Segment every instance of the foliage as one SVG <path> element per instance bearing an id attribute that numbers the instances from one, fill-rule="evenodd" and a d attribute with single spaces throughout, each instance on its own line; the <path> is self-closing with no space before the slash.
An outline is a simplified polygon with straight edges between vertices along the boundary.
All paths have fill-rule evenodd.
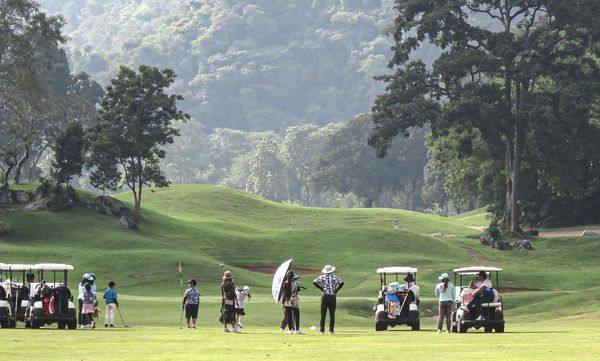
<path id="1" fill-rule="evenodd" d="M 198 1 L 182 0 L 139 0 L 130 2 L 85 0 L 40 0 L 42 8 L 51 13 L 62 13 L 67 20 L 66 33 L 72 40 L 66 47 L 76 72 L 85 71 L 106 85 L 122 64 L 151 64 L 172 69 L 180 76 L 172 89 L 186 98 L 180 107 L 209 128 L 231 128 L 249 130 L 274 130 L 282 134 L 289 126 L 311 123 L 322 125 L 334 121 L 342 121 L 369 110 L 372 100 L 383 88 L 372 79 L 373 74 L 384 73 L 391 42 L 382 34 L 392 20 L 392 0 L 373 1 L 369 0 L 348 1 L 332 0 L 307 1 L 223 0 Z M 432 48 L 421 51 L 422 58 L 430 57 Z"/>
<path id="2" fill-rule="evenodd" d="M 464 184 L 491 183 L 491 196 L 481 193 L 477 196 L 493 199 L 491 209 L 501 221 L 502 229 L 519 233 L 519 221 L 540 210 L 539 203 L 530 210 L 519 207 L 542 193 L 551 194 L 551 198 L 562 198 L 561 191 L 548 185 L 565 173 L 564 160 L 540 149 L 550 146 L 558 149 L 571 160 L 581 158 L 581 162 L 568 162 L 582 177 L 583 183 L 590 180 L 597 171 L 596 158 L 589 151 L 592 143 L 585 141 L 578 145 L 572 140 L 595 138 L 600 130 L 591 121 L 592 111 L 598 99 L 600 78 L 597 60 L 599 33 L 597 20 L 600 14 L 595 1 L 580 1 L 574 4 L 552 1 L 521 2 L 477 0 L 469 1 L 449 0 L 433 3 L 427 0 L 405 1 L 397 0 L 396 5 L 398 16 L 390 32 L 396 43 L 389 66 L 396 69 L 394 74 L 379 77 L 387 84 L 386 92 L 377 98 L 374 108 L 375 129 L 369 143 L 384 157 L 392 139 L 399 134 L 405 135 L 410 127 L 430 124 L 436 142 L 455 142 L 454 161 L 449 181 L 467 178 Z M 411 56 L 418 47 L 429 42 L 444 50 L 430 68 Z M 472 165 L 473 146 L 480 146 L 479 159 L 486 160 L 483 164 Z M 448 186 L 458 194 L 467 194 L 456 184 Z M 571 196 L 577 196 L 572 188 L 562 187 Z M 570 130 L 564 138 L 565 128 Z"/>
<path id="3" fill-rule="evenodd" d="M 385 203 L 382 196 L 385 191 L 398 192 L 404 192 L 407 198 L 406 207 L 410 209 L 415 206 L 408 201 L 419 188 L 416 184 L 422 179 L 422 172 L 426 159 L 426 152 L 423 141 L 423 133 L 414 132 L 412 137 L 395 143 L 391 156 L 386 159 L 378 159 L 372 150 L 366 143 L 371 129 L 372 119 L 370 115 L 359 115 L 344 126 L 327 139 L 314 171 L 313 179 L 318 188 L 324 190 L 333 190 L 342 193 L 353 193 L 367 200 L 366 207 L 382 207 Z"/>
<path id="4" fill-rule="evenodd" d="M 165 157 L 165 151 L 162 146 L 172 144 L 179 131 L 172 126 L 173 121 L 187 121 L 189 115 L 177 109 L 177 101 L 184 99 L 179 95 L 171 95 L 164 92 L 175 81 L 175 74 L 171 69 L 159 70 L 158 68 L 141 65 L 138 72 L 124 66 L 106 89 L 106 94 L 102 97 L 98 123 L 91 128 L 90 137 L 97 146 L 92 148 L 92 154 L 90 158 L 92 165 L 100 165 L 106 176 L 98 176 L 103 179 L 102 186 L 109 187 L 115 174 L 114 169 L 104 163 L 109 159 L 115 164 L 119 165 L 124 177 L 123 181 L 134 194 L 135 213 L 140 216 L 143 187 L 154 185 L 160 187 L 168 186 L 168 182 L 159 166 L 159 161 Z"/>
<path id="5" fill-rule="evenodd" d="M 72 176 L 76 175 L 80 176 L 84 162 L 84 156 L 86 149 L 83 126 L 79 123 L 72 123 L 66 127 L 65 131 L 57 137 L 56 142 L 52 148 L 54 152 L 54 160 L 52 163 L 51 178 L 58 184 L 68 184 Z"/>

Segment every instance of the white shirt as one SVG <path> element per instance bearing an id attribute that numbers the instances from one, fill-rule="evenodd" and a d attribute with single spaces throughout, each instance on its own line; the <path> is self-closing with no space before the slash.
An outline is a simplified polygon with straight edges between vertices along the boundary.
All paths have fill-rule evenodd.
<path id="1" fill-rule="evenodd" d="M 476 289 L 478 289 L 482 287 L 482 286 L 486 286 L 488 290 L 489 289 L 492 288 L 492 284 L 490 280 L 486 278 L 483 282 L 479 281 L 476 281 L 475 285 Z"/>
<path id="2" fill-rule="evenodd" d="M 247 295 L 248 295 L 248 291 L 241 289 L 243 290 L 236 289 L 236 294 L 238 306 L 238 308 L 243 309 L 244 307 L 244 301 Z"/>
<path id="3" fill-rule="evenodd" d="M 418 285 L 414 284 L 413 284 L 409 287 L 409 291 L 412 291 L 417 299 L 420 295 L 420 287 Z"/>

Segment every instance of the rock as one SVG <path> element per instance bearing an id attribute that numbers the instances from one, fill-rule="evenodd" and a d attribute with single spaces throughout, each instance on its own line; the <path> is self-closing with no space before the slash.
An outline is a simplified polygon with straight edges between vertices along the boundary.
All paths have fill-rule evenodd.
<path id="1" fill-rule="evenodd" d="M 600 234 L 597 232 L 590 230 L 585 230 L 579 235 L 582 236 L 599 236 Z"/>
<path id="2" fill-rule="evenodd" d="M 493 242 L 490 238 L 483 236 L 481 236 L 479 240 L 480 240 L 480 245 L 485 246 L 491 246 Z"/>
<path id="3" fill-rule="evenodd" d="M 96 205 L 103 206 L 109 209 L 111 214 L 117 215 L 121 215 L 125 214 L 129 212 L 129 208 L 123 203 L 111 197 L 105 197 L 99 196 L 95 198 Z M 102 203 L 104 197 L 104 205 Z"/>
<path id="4" fill-rule="evenodd" d="M 442 233 L 434 233 L 430 235 L 433 237 L 442 237 L 445 235 Z"/>
<path id="5" fill-rule="evenodd" d="M 137 220 L 135 216 L 129 215 L 122 215 L 119 220 L 119 224 L 124 227 L 131 229 L 138 229 L 139 225 Z"/>
<path id="6" fill-rule="evenodd" d="M 28 205 L 25 206 L 26 211 L 27 210 L 33 211 L 48 210 L 48 199 L 44 198 L 39 200 L 38 200 L 28 204 Z"/>
<path id="7" fill-rule="evenodd" d="M 514 241 L 512 245 L 513 249 L 522 250 L 533 250 L 533 248 L 531 244 L 528 240 L 521 240 L 519 241 Z"/>
<path id="8" fill-rule="evenodd" d="M 504 250 L 512 250 L 513 248 L 511 244 L 507 242 L 503 241 L 494 241 L 491 246 L 491 248 L 492 248 L 503 251 Z"/>
<path id="9" fill-rule="evenodd" d="M 5 206 L 13 204 L 13 200 L 12 193 L 10 189 L 3 189 L 1 190 L 0 191 L 0 205 L 4 205 Z"/>
<path id="10" fill-rule="evenodd" d="M 16 199 L 17 203 L 27 203 L 31 201 L 31 197 L 32 198 L 30 193 L 23 191 L 18 191 L 20 192 L 16 192 Z"/>

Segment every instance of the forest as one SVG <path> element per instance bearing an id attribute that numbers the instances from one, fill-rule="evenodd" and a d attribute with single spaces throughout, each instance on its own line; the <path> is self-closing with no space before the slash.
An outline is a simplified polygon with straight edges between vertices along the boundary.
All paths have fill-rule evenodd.
<path id="1" fill-rule="evenodd" d="M 596 12 L 593 1 L 582 1 L 575 10 L 550 1 L 527 2 L 447 1 L 443 12 L 429 6 L 427 1 L 360 0 L 316 0 L 296 3 L 282 0 L 130 1 L 68 0 L 12 0 L 0 4 L 2 18 L 0 52 L 0 177 L 6 189 L 13 183 L 38 181 L 38 177 L 79 188 L 110 193 L 127 187 L 140 195 L 143 186 L 164 186 L 175 183 L 210 183 L 240 189 L 274 201 L 326 207 L 395 207 L 447 215 L 486 206 L 493 216 L 490 222 L 517 233 L 520 223 L 535 226 L 600 222 L 599 101 L 598 23 L 590 16 L 574 16 Z M 154 120 L 161 130 L 134 154 L 125 152 L 135 145 L 107 135 L 121 123 L 136 118 L 152 129 Z M 123 109 L 129 91 L 146 92 L 131 79 L 152 83 L 154 106 L 168 111 L 139 116 L 139 103 Z M 149 132 L 141 130 L 128 136 L 141 137 Z M 64 169 L 66 164 L 78 164 L 80 169 Z"/>

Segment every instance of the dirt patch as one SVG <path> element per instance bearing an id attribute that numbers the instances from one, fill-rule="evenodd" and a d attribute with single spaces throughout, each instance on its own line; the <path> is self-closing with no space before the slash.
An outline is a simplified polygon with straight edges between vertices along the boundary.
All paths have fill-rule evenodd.
<path id="1" fill-rule="evenodd" d="M 467 228 L 481 232 L 485 231 L 488 227 L 489 226 L 466 226 L 466 228 Z"/>
<path id="2" fill-rule="evenodd" d="M 490 262 L 493 261 L 489 258 L 483 255 L 477 251 L 471 248 L 463 247 L 466 253 L 473 257 L 478 261 L 485 262 Z"/>
<path id="3" fill-rule="evenodd" d="M 265 266 L 243 265 L 238 265 L 237 267 L 249 270 L 255 272 L 263 273 L 268 274 L 274 274 L 278 267 L 279 266 Z M 321 270 L 302 268 L 291 267 L 295 274 L 304 275 L 316 275 L 321 274 Z"/>

